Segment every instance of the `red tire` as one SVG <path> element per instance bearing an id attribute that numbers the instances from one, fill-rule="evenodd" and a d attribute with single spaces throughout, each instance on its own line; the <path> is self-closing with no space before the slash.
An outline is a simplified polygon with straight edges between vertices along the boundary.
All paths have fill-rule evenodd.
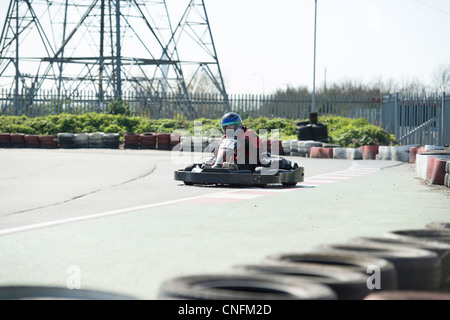
<path id="1" fill-rule="evenodd" d="M 40 148 L 40 140 L 38 135 L 25 135 L 25 139 L 26 147 L 29 148 Z"/>
<path id="2" fill-rule="evenodd" d="M 10 134 L 8 133 L 0 133 L 0 147 L 11 147 Z"/>
<path id="3" fill-rule="evenodd" d="M 26 147 L 25 136 L 24 134 L 11 134 L 10 137 L 12 147 L 17 148 L 22 148 Z"/>
<path id="4" fill-rule="evenodd" d="M 53 135 L 41 135 L 39 137 L 41 148 L 55 149 L 58 148 L 58 144 L 55 140 L 55 136 Z"/>

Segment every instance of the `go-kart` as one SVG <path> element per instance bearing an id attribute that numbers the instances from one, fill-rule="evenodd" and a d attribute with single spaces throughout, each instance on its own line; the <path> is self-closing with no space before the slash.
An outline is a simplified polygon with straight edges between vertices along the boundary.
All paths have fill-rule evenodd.
<path id="1" fill-rule="evenodd" d="M 257 167 L 253 170 L 242 170 L 237 164 L 233 163 L 224 162 L 220 165 L 217 165 L 217 160 L 213 155 L 204 161 L 190 165 L 183 169 L 180 169 L 174 172 L 174 176 L 175 180 L 183 181 L 185 185 L 192 185 L 196 184 L 207 185 L 251 186 L 264 187 L 270 184 L 281 184 L 284 186 L 294 187 L 298 182 L 304 182 L 304 168 L 297 165 L 296 163 L 292 164 L 291 161 L 281 157 L 274 157 L 269 155 L 264 160 L 265 165 Z"/>

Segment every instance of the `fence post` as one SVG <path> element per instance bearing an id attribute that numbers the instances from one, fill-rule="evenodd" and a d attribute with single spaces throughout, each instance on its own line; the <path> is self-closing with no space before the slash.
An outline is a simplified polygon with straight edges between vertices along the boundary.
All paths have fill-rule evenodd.
<path id="1" fill-rule="evenodd" d="M 448 126 L 449 120 L 450 122 L 450 114 L 449 110 L 446 109 L 446 94 L 444 91 L 442 94 L 441 110 L 441 114 L 440 135 L 441 140 L 440 143 L 442 145 L 446 145 L 450 144 L 450 127 Z"/>

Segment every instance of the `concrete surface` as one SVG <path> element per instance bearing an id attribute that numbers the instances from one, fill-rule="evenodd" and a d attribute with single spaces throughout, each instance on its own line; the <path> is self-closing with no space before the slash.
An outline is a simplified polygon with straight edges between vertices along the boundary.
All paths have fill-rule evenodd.
<path id="1" fill-rule="evenodd" d="M 5 150 L 0 150 L 0 253 L 0 285 L 48 285 L 66 287 L 73 278 L 73 270 L 78 270 L 78 280 L 82 289 L 92 289 L 134 296 L 139 299 L 156 299 L 159 287 L 164 280 L 182 275 L 228 272 L 234 264 L 258 263 L 267 255 L 277 253 L 314 251 L 314 246 L 326 243 L 340 243 L 357 236 L 380 236 L 387 232 L 401 229 L 422 228 L 430 222 L 449 221 L 450 193 L 448 188 L 428 185 L 416 177 L 414 165 L 392 161 L 367 160 L 353 161 L 346 160 L 291 158 L 305 168 L 306 181 L 295 188 L 224 188 L 189 186 L 173 180 L 173 172 L 191 159 L 174 159 L 172 153 L 161 151 L 93 150 Z"/>

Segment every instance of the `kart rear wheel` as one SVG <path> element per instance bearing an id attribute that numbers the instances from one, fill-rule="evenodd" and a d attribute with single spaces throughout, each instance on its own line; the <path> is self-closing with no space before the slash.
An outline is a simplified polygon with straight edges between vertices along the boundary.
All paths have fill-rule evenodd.
<path id="1" fill-rule="evenodd" d="M 184 181 L 184 184 L 190 186 L 195 184 L 191 182 Z"/>
<path id="2" fill-rule="evenodd" d="M 287 187 L 293 187 L 297 185 L 297 182 L 285 182 L 281 184 L 284 186 Z"/>

